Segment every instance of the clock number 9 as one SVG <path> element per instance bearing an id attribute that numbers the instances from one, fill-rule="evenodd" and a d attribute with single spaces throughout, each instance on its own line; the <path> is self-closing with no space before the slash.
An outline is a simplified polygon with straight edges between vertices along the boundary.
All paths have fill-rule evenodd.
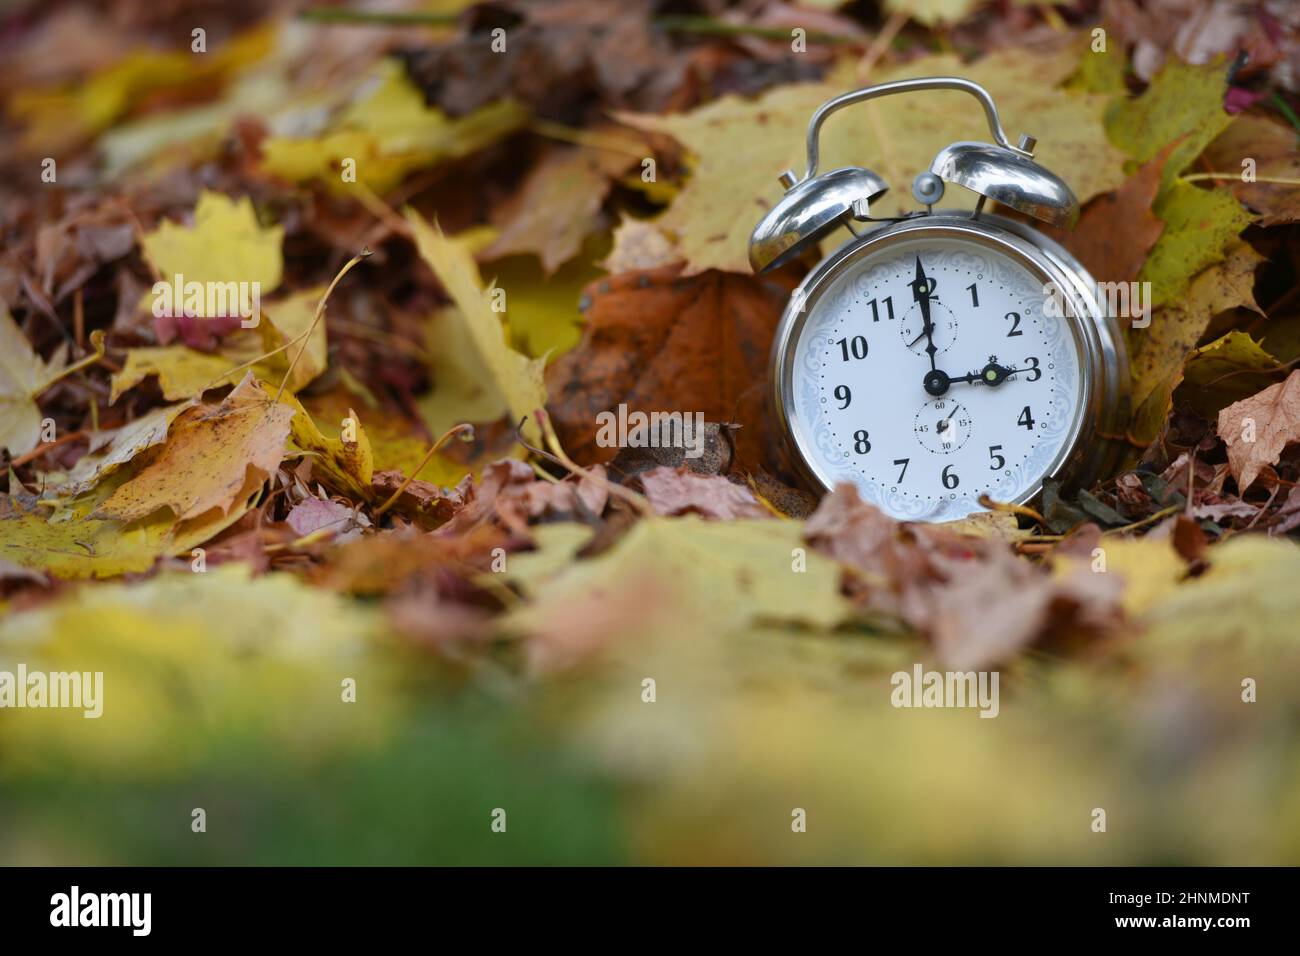
<path id="1" fill-rule="evenodd" d="M 840 346 L 842 353 L 842 360 L 846 362 L 851 358 L 860 360 L 865 358 L 868 353 L 868 344 L 866 338 L 860 334 L 850 338 L 843 338 L 834 343 Z"/>
<path id="2" fill-rule="evenodd" d="M 840 410 L 847 409 L 851 403 L 852 398 L 850 388 L 846 385 L 841 385 L 836 387 L 833 394 L 836 399 L 841 402 Z"/>

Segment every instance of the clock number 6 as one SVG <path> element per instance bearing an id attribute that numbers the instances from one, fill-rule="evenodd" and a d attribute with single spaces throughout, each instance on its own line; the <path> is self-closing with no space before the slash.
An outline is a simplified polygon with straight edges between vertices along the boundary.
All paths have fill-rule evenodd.
<path id="1" fill-rule="evenodd" d="M 941 474 L 942 485 L 949 490 L 957 488 L 959 484 L 959 476 L 951 471 L 952 465 L 948 465 L 943 470 Z"/>

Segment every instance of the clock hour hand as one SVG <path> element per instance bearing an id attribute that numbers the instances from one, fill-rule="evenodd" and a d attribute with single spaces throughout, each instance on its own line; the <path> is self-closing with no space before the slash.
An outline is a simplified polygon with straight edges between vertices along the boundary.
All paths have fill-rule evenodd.
<path id="1" fill-rule="evenodd" d="M 952 376 L 948 378 L 950 383 L 962 382 L 972 384 L 983 384 L 996 387 L 1015 374 L 1033 370 L 1031 369 L 1009 368 L 994 362 L 990 362 L 982 370 L 961 376 Z"/>

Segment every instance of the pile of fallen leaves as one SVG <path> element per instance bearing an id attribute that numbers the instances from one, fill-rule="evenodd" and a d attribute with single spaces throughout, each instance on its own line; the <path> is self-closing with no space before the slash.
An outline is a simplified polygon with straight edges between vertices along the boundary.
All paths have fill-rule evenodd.
<path id="1" fill-rule="evenodd" d="M 302 8 L 302 4 L 23 4 L 3 15 L 7 70 L 0 186 L 0 594 L 0 670 L 17 662 L 105 672 L 108 701 L 101 725 L 21 712 L 0 717 L 1 797 L 35 835 L 0 839 L 0 859 L 60 859 L 87 844 L 106 862 L 194 853 L 137 823 L 109 838 L 102 806 L 136 806 L 145 821 L 174 799 L 242 805 L 243 843 L 202 850 L 214 860 L 308 860 L 315 830 L 371 807 L 366 790 L 334 779 L 335 809 L 297 813 L 338 760 L 364 762 L 376 780 L 453 808 L 432 825 L 413 796 L 380 814 L 423 834 L 408 851 L 464 860 L 1044 860 L 1045 844 L 1084 860 L 1281 861 L 1300 854 L 1297 579 L 1300 574 L 1300 151 L 1300 18 L 1291 3 L 1182 0 L 1080 2 L 689 3 L 443 2 Z M 807 260 L 762 279 L 749 273 L 745 246 L 754 221 L 778 198 L 777 171 L 802 167 L 805 123 L 820 102 L 857 85 L 931 74 L 963 74 L 990 89 L 1009 128 L 1033 130 L 1042 162 L 1071 184 L 1084 206 L 1078 229 L 1057 235 L 1101 281 L 1151 283 L 1151 324 L 1127 329 L 1134 392 L 1127 468 L 1090 489 L 1048 487 L 1033 508 L 1004 506 L 948 527 L 893 522 L 844 486 L 817 502 L 784 471 L 764 402 L 771 334 Z M 901 189 L 948 141 L 984 138 L 979 122 L 941 95 L 865 106 L 867 121 L 829 124 L 822 142 L 829 164 L 868 164 Z M 891 710 L 888 674 L 915 661 L 1005 674 L 999 721 Z M 601 447 L 598 415 L 618 409 L 701 411 L 709 422 L 701 456 L 674 449 Z M 513 799 L 526 821 L 554 831 L 506 850 L 477 841 L 490 809 Z M 186 284 L 260 290 L 260 317 L 185 295 Z M 1117 808 L 1128 843 L 1090 843 L 1085 814 L 1096 805 Z M 1236 821 L 1187 840 L 1193 788 Z M 788 846 L 790 806 L 820 809 L 810 840 Z M 368 860 L 369 830 L 357 823 L 338 854 Z M 83 781 L 86 803 L 62 793 L 70 772 Z M 210 798 L 175 790 L 205 780 Z"/>

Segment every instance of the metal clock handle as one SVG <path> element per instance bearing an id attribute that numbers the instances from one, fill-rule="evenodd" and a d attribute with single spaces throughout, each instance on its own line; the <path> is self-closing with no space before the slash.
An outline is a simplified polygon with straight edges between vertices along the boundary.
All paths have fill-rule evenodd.
<path id="1" fill-rule="evenodd" d="M 879 97 L 901 93 L 935 90 L 954 90 L 966 92 L 975 97 L 982 106 L 992 134 L 997 144 L 1027 158 L 1032 158 L 1032 140 L 1022 136 L 1022 143 L 1031 146 L 1028 150 L 1010 143 L 1001 125 L 996 106 L 990 94 L 980 84 L 958 77 L 928 77 L 888 82 L 845 93 L 826 102 L 812 115 L 807 132 L 807 169 L 804 179 L 808 179 L 817 174 L 819 159 L 819 135 L 822 124 L 831 114 L 845 107 Z"/>

